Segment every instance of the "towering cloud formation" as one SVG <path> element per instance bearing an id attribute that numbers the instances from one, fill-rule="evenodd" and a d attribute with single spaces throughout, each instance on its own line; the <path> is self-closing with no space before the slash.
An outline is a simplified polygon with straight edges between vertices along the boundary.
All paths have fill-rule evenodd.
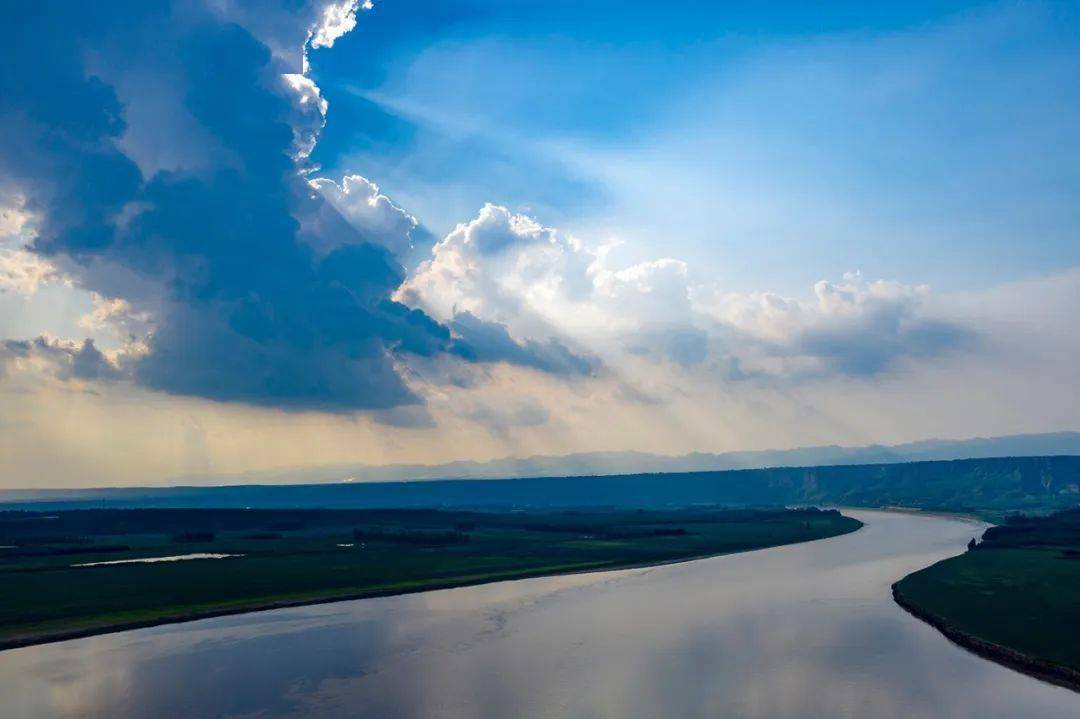
<path id="1" fill-rule="evenodd" d="M 340 411 L 390 409 L 423 401 L 402 377 L 410 357 L 455 363 L 500 362 L 567 378 L 597 375 L 606 366 L 639 360 L 717 374 L 725 379 L 877 374 L 899 358 L 937 354 L 965 341 L 965 332 L 926 315 L 925 289 L 853 279 L 816 286 L 816 304 L 768 295 L 728 295 L 692 283 L 686 263 L 668 257 L 616 268 L 608 251 L 499 206 L 489 204 L 438 242 L 410 276 L 403 267 L 432 242 L 420 222 L 365 177 L 319 178 L 306 163 L 327 117 L 328 103 L 307 73 L 307 54 L 331 45 L 356 24 L 357 0 L 270 4 L 144 1 L 89 6 L 49 0 L 17 5 L 3 30 L 4 73 L 0 77 L 0 129 L 11 141 L 0 146 L 0 186 L 7 235 L 20 234 L 20 242 L 0 249 L 0 289 L 30 292 L 46 278 L 60 276 L 94 294 L 95 307 L 83 326 L 115 325 L 130 345 L 104 354 L 93 344 L 46 340 L 11 344 L 4 355 L 52 362 L 57 377 L 106 380 L 126 377 L 147 388 L 178 394 L 275 407 Z M 33 217 L 32 243 L 22 228 Z"/>
<path id="2" fill-rule="evenodd" d="M 513 330 L 532 336 L 555 332 L 582 340 L 608 338 L 638 331 L 642 327 L 665 326 L 689 320 L 689 302 L 685 263 L 671 259 L 660 259 L 617 270 L 608 267 L 606 248 L 592 249 L 568 234 L 539 224 L 536 220 L 489 204 L 473 220 L 461 224 L 433 248 L 432 255 L 407 281 L 398 296 L 406 302 L 422 306 L 438 318 L 450 320 L 459 312 L 509 324 Z"/>
<path id="3" fill-rule="evenodd" d="M 462 224 L 434 247 L 433 253 L 403 285 L 398 297 L 456 325 L 464 314 L 470 323 L 480 318 L 503 323 L 527 337 L 549 333 L 599 350 L 612 362 L 621 354 L 673 362 L 683 367 L 704 366 L 729 379 L 800 378 L 829 375 L 870 376 L 886 370 L 899 358 L 939 355 L 972 339 L 964 329 L 932 316 L 927 300 L 929 289 L 892 282 L 866 282 L 856 273 L 839 283 L 819 282 L 814 287 L 816 302 L 809 303 L 769 293 L 725 294 L 710 284 L 693 285 L 685 263 L 668 257 L 616 269 L 609 264 L 607 248 L 591 249 L 574 238 L 504 208 L 488 205 L 472 221 Z"/>
<path id="4" fill-rule="evenodd" d="M 305 179 L 303 166 L 328 107 L 304 72 L 306 47 L 328 47 L 355 24 L 356 2 L 287 3 L 288 9 L 179 2 L 138 2 L 103 6 L 53 2 L 19 4 L 4 29 L 0 126 L 8 139 L 0 150 L 0 172 L 26 196 L 28 209 L 40 217 L 32 250 L 67 273 L 79 286 L 152 313 L 154 329 L 127 370 L 143 386 L 174 393 L 282 407 L 342 410 L 388 408 L 419 401 L 395 370 L 396 356 L 449 354 L 470 361 L 502 361 L 561 371 L 556 363 L 535 361 L 535 349 L 503 336 L 495 347 L 471 326 L 462 326 L 481 340 L 475 347 L 453 335 L 449 328 L 391 298 L 405 276 L 396 254 L 406 247 L 417 223 L 361 178 L 346 178 L 342 186 Z M 4 269 L 12 284 L 31 284 L 40 274 L 34 267 L 11 270 L 9 257 Z M 299 42 L 300 68 L 291 65 L 290 40 Z M 308 30 L 296 41 L 296 27 Z"/>

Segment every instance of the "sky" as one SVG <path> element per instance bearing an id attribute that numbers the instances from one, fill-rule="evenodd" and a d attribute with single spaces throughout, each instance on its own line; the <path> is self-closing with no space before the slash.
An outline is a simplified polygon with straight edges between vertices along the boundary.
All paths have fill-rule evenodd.
<path id="1" fill-rule="evenodd" d="M 846 445 L 1080 429 L 1080 331 L 1080 4 L 1069 2 L 589 2 L 501 0 L 119 0 L 83 5 L 47 0 L 5 5 L 0 36 L 0 487 L 148 485 L 270 469 L 349 463 L 411 463 L 629 449 L 671 454 L 832 444 Z"/>

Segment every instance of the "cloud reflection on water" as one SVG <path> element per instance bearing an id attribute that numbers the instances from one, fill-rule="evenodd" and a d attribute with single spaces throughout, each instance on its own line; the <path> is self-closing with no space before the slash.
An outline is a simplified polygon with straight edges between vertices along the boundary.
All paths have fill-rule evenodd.
<path id="1" fill-rule="evenodd" d="M 1073 717 L 1080 708 L 1080 698 L 967 654 L 892 604 L 888 584 L 913 569 L 959 551 L 978 528 L 955 520 L 861 512 L 869 526 L 855 534 L 807 544 L 657 568 L 540 579 L 216 619 L 25 649 L 6 654 L 0 666 L 0 691 L 14 699 L 15 717 L 364 717 L 679 717 L 814 718 Z"/>

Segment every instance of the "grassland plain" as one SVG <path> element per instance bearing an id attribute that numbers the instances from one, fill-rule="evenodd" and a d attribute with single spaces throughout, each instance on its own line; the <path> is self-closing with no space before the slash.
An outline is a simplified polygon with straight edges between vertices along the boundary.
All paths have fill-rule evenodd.
<path id="1" fill-rule="evenodd" d="M 395 594 L 540 575 L 653 564 L 812 540 L 855 531 L 862 524 L 833 510 L 732 510 L 484 512 L 417 510 L 175 510 L 138 509 L 0 513 L 0 649 L 116 630 L 276 607 Z M 220 559 L 150 563 L 114 563 L 125 560 L 182 555 L 192 553 L 239 555 Z"/>
<path id="2" fill-rule="evenodd" d="M 988 528 L 978 547 L 910 575 L 893 585 L 894 596 L 903 607 L 933 625 L 957 643 L 987 657 L 1034 676 L 1080 691 L 1080 510 L 1072 510 L 1041 518 L 1015 518 L 1001 526 Z"/>

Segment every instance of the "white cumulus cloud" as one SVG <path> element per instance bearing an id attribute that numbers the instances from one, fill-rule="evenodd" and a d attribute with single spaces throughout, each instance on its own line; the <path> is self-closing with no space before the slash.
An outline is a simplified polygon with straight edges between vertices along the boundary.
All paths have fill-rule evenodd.
<path id="1" fill-rule="evenodd" d="M 358 0 L 343 0 L 339 2 L 330 2 L 323 7 L 318 21 L 312 30 L 310 44 L 312 48 L 327 48 L 332 47 L 335 41 L 356 27 L 356 14 L 359 8 L 369 9 L 373 6 L 370 0 L 366 0 L 362 3 Z"/>
<path id="2" fill-rule="evenodd" d="M 0 249 L 0 291 L 12 291 L 26 295 L 34 294 L 40 285 L 50 279 L 58 276 L 57 270 L 50 262 L 31 252 L 19 249 Z"/>
<path id="3" fill-rule="evenodd" d="M 873 375 L 887 368 L 898 358 L 936 355 L 962 345 L 972 339 L 972 333 L 957 325 L 936 317 L 932 307 L 930 289 L 924 285 L 909 285 L 893 281 L 868 281 L 853 272 L 839 282 L 820 281 L 814 284 L 812 301 L 789 298 L 770 292 L 742 294 L 723 294 L 710 287 L 698 292 L 696 308 L 725 332 L 732 350 L 747 368 L 774 374 L 824 374 L 836 372 L 854 375 Z"/>
<path id="4" fill-rule="evenodd" d="M 935 356 L 966 344 L 974 334 L 934 315 L 929 288 L 882 280 L 866 281 L 856 272 L 838 282 L 820 281 L 813 288 L 813 299 L 788 298 L 772 292 L 733 294 L 712 285 L 692 285 L 688 264 L 675 258 L 661 258 L 623 267 L 611 266 L 609 246 L 592 247 L 568 234 L 502 207 L 488 204 L 474 218 L 459 225 L 432 249 L 432 254 L 403 285 L 398 297 L 447 321 L 465 313 L 482 320 L 501 323 L 519 338 L 556 337 L 602 356 L 608 363 L 625 355 L 670 361 L 685 367 L 706 363 L 726 378 L 759 377 L 801 378 L 830 375 L 871 376 L 890 368 L 900 358 Z"/>
<path id="5" fill-rule="evenodd" d="M 376 184 L 358 174 L 344 176 L 340 184 L 329 178 L 315 178 L 310 183 L 362 236 L 366 240 L 384 247 L 397 257 L 403 257 L 413 246 L 413 233 L 419 225 L 418 220 L 384 195 Z"/>
<path id="6" fill-rule="evenodd" d="M 321 94 L 320 89 L 312 79 L 302 73 L 287 73 L 280 76 L 292 95 L 294 111 L 290 124 L 293 130 L 296 149 L 295 158 L 300 160 L 308 157 L 314 149 L 325 123 L 326 114 L 328 110 L 328 102 Z"/>
<path id="7" fill-rule="evenodd" d="M 0 192 L 0 292 L 11 291 L 25 295 L 33 295 L 42 283 L 59 275 L 58 271 L 51 262 L 25 249 L 34 237 L 33 227 L 34 215 L 26 206 L 26 199 L 22 194 L 12 191 Z"/>
<path id="8" fill-rule="evenodd" d="M 684 324 L 690 321 L 686 264 L 668 257 L 621 268 L 610 267 L 608 246 L 591 247 L 567 233 L 543 225 L 531 218 L 489 203 L 471 221 L 460 224 L 432 249 L 432 254 L 405 283 L 399 295 L 403 301 L 423 307 L 437 317 L 448 320 L 462 313 L 504 324 L 517 335 L 526 337 L 561 336 L 603 354 L 641 331 Z"/>

